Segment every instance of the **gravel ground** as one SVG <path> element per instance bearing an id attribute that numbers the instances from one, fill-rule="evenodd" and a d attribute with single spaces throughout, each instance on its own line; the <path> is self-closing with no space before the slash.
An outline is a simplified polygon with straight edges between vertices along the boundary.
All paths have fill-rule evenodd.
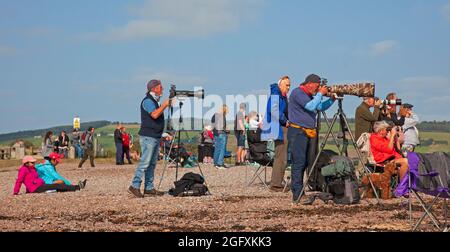
<path id="1" fill-rule="evenodd" d="M 257 184 L 247 187 L 245 182 L 253 168 L 238 167 L 227 170 L 217 170 L 211 166 L 201 166 L 213 196 L 182 198 L 175 198 L 169 195 L 163 197 L 138 199 L 130 197 L 127 190 L 134 173 L 135 165 L 118 166 L 98 163 L 96 168 L 77 169 L 75 164 L 66 163 L 58 166 L 59 172 L 74 183 L 86 177 L 88 181 L 86 189 L 72 193 L 24 194 L 24 186 L 19 196 L 13 196 L 12 191 L 17 172 L 17 166 L 0 169 L 0 231 L 94 231 L 98 232 L 111 231 L 161 231 L 165 232 L 180 231 L 197 231 L 201 232 L 220 231 L 238 231 L 249 232 L 273 231 L 277 232 L 292 231 L 409 231 L 410 227 L 407 202 L 404 198 L 384 201 L 378 206 L 374 200 L 363 200 L 360 205 L 348 206 L 325 204 L 318 199 L 312 206 L 292 206 L 291 201 L 291 193 L 274 193 Z M 168 168 L 160 190 L 168 191 L 172 187 L 175 176 L 175 168 Z M 156 185 L 163 170 L 161 163 L 156 170 Z M 419 207 L 417 202 L 414 207 L 414 218 L 420 217 Z M 180 170 L 180 175 L 192 171 L 198 173 L 198 168 Z M 430 226 L 425 226 L 423 230 L 427 231 L 432 230 Z M 268 178 L 271 172 L 268 168 Z"/>

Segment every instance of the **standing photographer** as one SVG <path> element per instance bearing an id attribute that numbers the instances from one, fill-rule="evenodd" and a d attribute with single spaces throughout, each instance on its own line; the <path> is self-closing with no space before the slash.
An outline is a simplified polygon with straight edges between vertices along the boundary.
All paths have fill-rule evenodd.
<path id="1" fill-rule="evenodd" d="M 127 191 L 136 197 L 141 198 L 145 196 L 160 196 L 165 193 L 156 190 L 153 185 L 154 173 L 157 164 L 159 153 L 160 141 L 165 125 L 164 110 L 170 106 L 171 100 L 169 99 L 160 104 L 159 101 L 163 93 L 163 88 L 160 80 L 152 80 L 147 83 L 147 94 L 140 104 L 141 118 L 141 127 L 139 133 L 140 139 L 141 153 L 142 153 L 139 165 L 136 169 L 132 184 Z M 145 175 L 144 194 L 142 194 L 140 190 L 143 174 Z"/>
<path id="2" fill-rule="evenodd" d="M 325 101 L 322 101 L 323 96 L 328 95 L 328 87 L 324 86 L 320 86 L 321 80 L 319 76 L 312 74 L 307 77 L 305 81 L 301 84 L 299 88 L 294 89 L 289 98 L 288 114 L 289 116 L 288 143 L 292 158 L 292 183 L 293 203 L 297 204 L 299 201 L 302 195 L 300 195 L 303 190 L 303 179 L 305 170 L 308 165 L 307 163 L 307 159 L 310 140 L 316 137 L 318 133 L 316 129 L 317 121 L 317 111 L 324 111 L 331 107 L 334 102 L 334 99 L 329 99 Z"/>
<path id="3" fill-rule="evenodd" d="M 406 103 L 401 106 L 399 114 L 405 116 L 405 122 L 403 128 L 404 138 L 404 142 L 402 147 L 402 151 L 405 157 L 408 152 L 414 152 L 415 148 L 420 144 L 418 128 L 416 127 L 418 123 L 419 125 L 419 117 L 414 113 L 412 109 L 414 106 Z"/>
<path id="4" fill-rule="evenodd" d="M 363 101 L 360 106 L 357 107 L 355 114 L 355 140 L 358 140 L 363 133 L 373 133 L 373 125 L 378 119 L 380 115 L 380 108 L 383 102 L 380 100 L 375 101 L 375 98 L 369 97 L 365 97 L 367 98 L 363 98 Z M 371 107 L 374 107 L 374 111 L 372 113 L 370 110 Z"/>
<path id="5" fill-rule="evenodd" d="M 402 127 L 403 126 L 405 121 L 405 117 L 403 116 L 398 117 L 397 110 L 397 105 L 398 97 L 396 93 L 389 93 L 386 97 L 386 101 L 384 101 L 383 108 L 380 115 L 379 121 L 385 121 L 391 125 L 392 126 L 398 126 Z"/>

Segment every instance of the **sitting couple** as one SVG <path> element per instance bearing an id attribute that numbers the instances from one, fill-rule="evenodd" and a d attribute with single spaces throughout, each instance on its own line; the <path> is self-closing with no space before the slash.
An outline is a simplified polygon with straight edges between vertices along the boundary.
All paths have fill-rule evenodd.
<path id="1" fill-rule="evenodd" d="M 19 170 L 14 189 L 13 194 L 18 196 L 23 182 L 26 188 L 26 193 L 43 193 L 48 191 L 67 192 L 80 190 L 85 188 L 87 180 L 80 181 L 77 185 L 72 185 L 71 182 L 60 175 L 55 168 L 60 163 L 60 155 L 56 153 L 51 153 L 43 164 L 36 164 L 36 159 L 30 156 L 25 156 L 22 161 L 22 165 Z"/>

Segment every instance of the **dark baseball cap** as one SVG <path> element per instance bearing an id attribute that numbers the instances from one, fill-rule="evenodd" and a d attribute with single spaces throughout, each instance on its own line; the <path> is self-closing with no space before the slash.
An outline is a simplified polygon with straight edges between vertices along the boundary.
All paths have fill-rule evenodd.
<path id="1" fill-rule="evenodd" d="M 308 83 L 321 83 L 321 79 L 318 75 L 314 74 L 309 74 L 311 75 L 308 75 L 303 83 L 300 84 L 303 85 L 304 85 Z"/>
<path id="2" fill-rule="evenodd" d="M 150 91 L 151 91 L 151 89 L 159 85 L 161 85 L 161 81 L 159 80 L 152 80 L 148 82 L 147 85 L 147 90 Z"/>
<path id="3" fill-rule="evenodd" d="M 402 105 L 404 108 L 408 109 L 412 109 L 414 106 L 410 104 L 406 103 Z"/>

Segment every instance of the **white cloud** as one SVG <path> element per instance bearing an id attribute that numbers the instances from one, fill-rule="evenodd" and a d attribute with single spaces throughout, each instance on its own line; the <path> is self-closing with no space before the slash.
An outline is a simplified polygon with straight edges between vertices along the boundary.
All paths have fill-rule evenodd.
<path id="1" fill-rule="evenodd" d="M 162 37 L 202 37 L 224 32 L 234 31 L 239 28 L 240 24 L 244 21 L 257 17 L 262 7 L 265 0 L 247 0 L 245 1 L 235 0 L 147 0 L 143 5 L 130 7 L 129 12 L 136 17 L 124 25 L 110 28 L 106 31 L 98 33 L 88 34 L 88 37 L 109 42 L 113 41 L 134 40 Z"/>
<path id="2" fill-rule="evenodd" d="M 382 41 L 372 44 L 370 47 L 370 51 L 371 55 L 376 56 L 381 56 L 386 54 L 397 46 L 398 44 L 396 41 L 392 40 L 384 40 L 386 41 Z"/>
<path id="3" fill-rule="evenodd" d="M 3 55 L 11 55 L 16 53 L 17 51 L 17 49 L 16 48 L 4 45 L 1 45 L 0 43 L 0 56 Z"/>
<path id="4" fill-rule="evenodd" d="M 392 85 L 391 90 L 396 91 L 400 98 L 401 98 L 406 102 L 415 105 L 415 109 L 423 120 L 450 120 L 450 110 L 447 109 L 450 98 L 450 78 L 442 76 L 416 76 L 405 78 Z"/>
<path id="5" fill-rule="evenodd" d="M 443 16 L 446 20 L 450 21 L 450 2 L 448 3 L 442 7 L 441 12 Z"/>

